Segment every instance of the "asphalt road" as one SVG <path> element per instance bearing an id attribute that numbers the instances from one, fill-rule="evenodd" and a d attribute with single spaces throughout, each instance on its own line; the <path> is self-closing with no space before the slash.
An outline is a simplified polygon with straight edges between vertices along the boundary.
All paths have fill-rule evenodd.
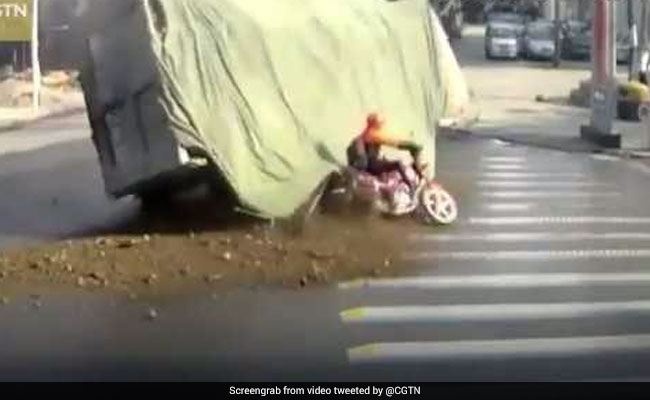
<path id="1" fill-rule="evenodd" d="M 441 181 L 460 199 L 461 217 L 455 226 L 408 238 L 411 248 L 405 256 L 415 266 L 401 279 L 360 281 L 326 288 L 298 291 L 240 289 L 213 295 L 198 295 L 168 300 L 116 298 L 106 294 L 64 293 L 39 289 L 41 307 L 35 308 L 29 294 L 12 298 L 11 303 L 0 307 L 0 380 L 359 380 L 461 381 L 556 380 L 644 380 L 650 376 L 650 212 L 648 204 L 650 168 L 608 157 L 527 148 L 469 136 L 440 139 L 438 167 Z M 104 195 L 96 159 L 84 118 L 76 116 L 39 124 L 22 131 L 0 135 L 0 245 L 6 247 L 80 234 L 127 221 L 138 212 L 134 200 L 111 201 Z M 150 306 L 160 313 L 153 323 L 143 318 Z M 506 63 L 498 73 L 508 73 Z"/>
<path id="2" fill-rule="evenodd" d="M 111 201 L 104 193 L 97 156 L 90 140 L 90 134 L 85 115 L 76 115 L 65 118 L 47 120 L 22 130 L 0 134 L 0 235 L 0 247 L 5 248 L 9 246 L 58 237 L 64 237 L 111 225 L 132 216 L 138 206 L 134 201 L 128 200 L 117 202 Z"/>
<path id="3" fill-rule="evenodd" d="M 460 198 L 462 217 L 455 227 L 432 230 L 430 235 L 407 238 L 413 243 L 407 255 L 417 267 L 402 279 L 360 282 L 318 290 L 286 291 L 242 289 L 215 295 L 166 300 L 128 300 L 90 294 L 73 295 L 41 291 L 43 306 L 36 310 L 27 296 L 0 308 L 0 379 L 115 379 L 330 380 L 353 379 L 382 380 L 585 380 L 642 378 L 650 375 L 650 244 L 650 212 L 645 201 L 650 171 L 616 159 L 539 150 L 464 136 L 440 141 L 440 179 Z M 103 195 L 95 158 L 80 117 L 46 123 L 15 135 L 14 147 L 0 157 L 2 202 L 13 211 L 1 214 L 4 243 L 66 235 L 121 222 L 135 214 L 136 204 L 131 201 L 112 203 Z M 157 307 L 161 316 L 153 323 L 142 318 L 148 307 Z M 19 143 L 32 134 L 29 148 Z M 2 136 L 0 141 L 11 142 L 13 136 Z"/>

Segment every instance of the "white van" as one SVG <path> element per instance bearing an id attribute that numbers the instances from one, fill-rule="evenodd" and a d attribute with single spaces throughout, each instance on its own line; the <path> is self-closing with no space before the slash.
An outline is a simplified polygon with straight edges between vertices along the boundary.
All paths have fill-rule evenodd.
<path id="1" fill-rule="evenodd" d="M 520 38 L 519 33 L 519 27 L 515 24 L 500 22 L 494 22 L 487 25 L 485 37 L 485 55 L 487 59 L 501 58 L 512 59 L 517 59 L 519 52 L 519 42 Z"/>

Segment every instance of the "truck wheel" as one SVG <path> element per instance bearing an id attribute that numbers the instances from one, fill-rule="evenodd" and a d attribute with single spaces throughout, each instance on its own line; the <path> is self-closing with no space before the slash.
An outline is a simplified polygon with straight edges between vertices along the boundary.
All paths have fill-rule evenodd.
<path id="1" fill-rule="evenodd" d="M 146 190 L 136 195 L 140 201 L 140 208 L 142 212 L 146 214 L 157 213 L 168 210 L 172 204 L 172 196 L 169 190 L 161 189 L 154 190 Z"/>

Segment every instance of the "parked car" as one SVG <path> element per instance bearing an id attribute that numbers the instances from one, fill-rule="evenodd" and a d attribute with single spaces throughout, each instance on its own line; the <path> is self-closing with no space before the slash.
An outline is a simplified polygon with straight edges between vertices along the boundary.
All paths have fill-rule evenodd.
<path id="1" fill-rule="evenodd" d="M 523 36 L 525 29 L 526 22 L 528 21 L 526 16 L 515 12 L 492 12 L 487 15 L 488 25 L 498 23 L 508 24 L 514 26 L 516 30 L 517 34 L 518 46 L 518 56 L 523 55 L 524 45 L 523 40 Z"/>
<path id="2" fill-rule="evenodd" d="M 563 58 L 574 60 L 589 60 L 591 57 L 592 35 L 591 27 L 587 22 L 574 20 L 564 21 L 562 25 L 562 35 L 561 50 Z"/>
<path id="3" fill-rule="evenodd" d="M 628 64 L 630 61 L 630 53 L 632 46 L 631 36 L 628 32 L 627 34 L 621 34 L 617 35 L 616 53 L 617 63 L 620 64 Z"/>
<path id="4" fill-rule="evenodd" d="M 500 58 L 513 59 L 517 59 L 519 54 L 519 45 L 520 39 L 519 32 L 519 28 L 516 24 L 498 22 L 488 23 L 486 28 L 485 43 L 485 55 L 487 59 Z"/>
<path id="5" fill-rule="evenodd" d="M 488 14 L 487 18 L 488 24 L 497 22 L 508 23 L 519 26 L 523 33 L 523 29 L 528 20 L 526 16 L 518 13 L 510 12 L 493 12 Z"/>
<path id="6" fill-rule="evenodd" d="M 537 21 L 527 24 L 524 34 L 524 54 L 527 59 L 546 60 L 552 59 L 555 53 L 555 32 L 554 23 L 550 21 Z"/>

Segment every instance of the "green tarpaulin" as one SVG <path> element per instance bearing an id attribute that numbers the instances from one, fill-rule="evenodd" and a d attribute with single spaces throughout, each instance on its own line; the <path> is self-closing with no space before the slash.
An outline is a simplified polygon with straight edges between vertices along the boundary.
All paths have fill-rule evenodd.
<path id="1" fill-rule="evenodd" d="M 363 129 L 367 114 L 376 111 L 386 118 L 389 129 L 424 144 L 426 158 L 434 165 L 436 121 L 445 114 L 449 99 L 442 63 L 448 45 L 426 0 L 143 0 L 136 3 L 142 24 L 147 28 L 146 48 L 154 65 L 157 78 L 155 105 L 162 107 L 170 131 L 184 147 L 200 147 L 207 152 L 225 176 L 244 206 L 263 215 L 277 217 L 287 216 L 296 210 L 327 175 L 345 162 L 345 149 L 353 137 Z M 139 57 L 135 51 L 129 57 Z"/>

